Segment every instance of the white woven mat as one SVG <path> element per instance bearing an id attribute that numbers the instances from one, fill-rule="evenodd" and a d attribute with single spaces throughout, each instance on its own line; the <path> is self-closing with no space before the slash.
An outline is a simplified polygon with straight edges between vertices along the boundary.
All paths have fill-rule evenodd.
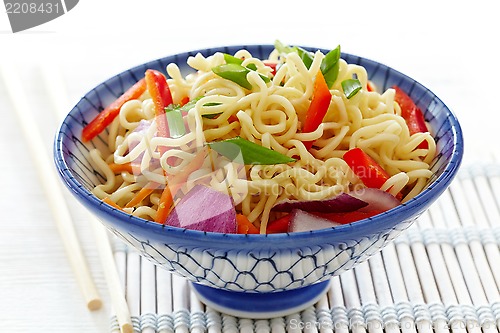
<path id="1" fill-rule="evenodd" d="M 328 332 L 345 333 L 418 332 L 489 333 L 500 332 L 500 165 L 482 165 L 463 168 L 449 189 L 412 227 L 372 258 L 340 276 L 332 278 L 330 290 L 315 306 L 290 316 L 268 320 L 256 320 L 242 319 L 222 314 L 204 306 L 191 291 L 187 281 L 156 267 L 119 241 L 115 241 L 115 256 L 131 313 L 135 332 Z M 110 332 L 120 331 L 116 318 L 112 315 Z"/>

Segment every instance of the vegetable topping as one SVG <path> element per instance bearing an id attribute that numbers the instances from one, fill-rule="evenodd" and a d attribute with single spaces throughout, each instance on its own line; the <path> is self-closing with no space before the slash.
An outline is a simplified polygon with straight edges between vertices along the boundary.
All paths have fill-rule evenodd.
<path id="1" fill-rule="evenodd" d="M 167 225 L 189 229 L 211 232 L 230 233 L 237 233 L 236 214 L 233 202 L 230 196 L 203 185 L 197 185 L 192 189 L 182 198 L 169 215 L 165 223 Z"/>
<path id="2" fill-rule="evenodd" d="M 82 132 L 82 140 L 86 142 L 91 140 L 103 131 L 118 115 L 121 107 L 128 101 L 139 98 L 146 90 L 146 84 L 144 79 L 142 79 L 139 81 L 130 88 L 122 95 L 112 103 L 101 112 L 86 126 L 84 128 Z"/>
<path id="3" fill-rule="evenodd" d="M 367 187 L 372 188 L 376 188 L 380 189 L 385 182 L 389 179 L 388 173 L 372 158 L 367 154 L 360 148 L 353 148 L 344 154 L 343 158 L 353 171 Z"/>
<path id="4" fill-rule="evenodd" d="M 401 115 L 405 120 L 408 126 L 410 133 L 411 134 L 428 132 L 423 113 L 416 105 L 412 99 L 402 90 L 397 86 L 393 86 L 393 89 L 396 91 L 395 100 L 399 105 L 401 109 Z M 419 146 L 419 148 L 427 149 L 428 145 L 427 141 L 423 141 Z"/>
<path id="5" fill-rule="evenodd" d="M 347 193 L 342 193 L 332 198 L 323 200 L 301 201 L 292 201 L 288 200 L 280 202 L 273 207 L 273 211 L 289 212 L 295 209 L 299 209 L 310 212 L 333 213 L 353 211 L 369 205 L 366 202 L 356 197 L 354 197 Z"/>
<path id="6" fill-rule="evenodd" d="M 251 142 L 240 137 L 229 139 L 223 141 L 219 141 L 208 143 L 209 146 L 217 152 L 231 160 L 247 165 L 261 165 L 284 164 L 294 162 L 295 159 L 282 154 L 278 152 Z"/>
<path id="7" fill-rule="evenodd" d="M 302 131 L 305 133 L 314 132 L 322 122 L 324 117 L 328 110 L 332 96 L 330 90 L 329 90 L 324 77 L 322 73 L 318 72 L 315 80 L 313 94 L 311 103 L 306 114 L 305 122 Z M 308 141 L 303 144 L 309 149 L 313 146 L 313 141 Z"/>

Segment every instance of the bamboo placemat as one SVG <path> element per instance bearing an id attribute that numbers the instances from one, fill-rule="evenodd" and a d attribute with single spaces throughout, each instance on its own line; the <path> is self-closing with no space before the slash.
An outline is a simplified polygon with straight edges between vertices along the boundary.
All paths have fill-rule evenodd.
<path id="1" fill-rule="evenodd" d="M 263 332 L 380 333 L 384 332 L 421 333 L 433 332 L 442 333 L 499 333 L 500 320 L 500 164 L 464 166 L 450 187 L 431 208 L 420 217 L 414 225 L 372 258 L 339 276 L 332 278 L 329 291 L 316 305 L 296 314 L 268 320 L 242 319 L 220 313 L 203 305 L 192 292 L 187 281 L 156 267 L 118 240 L 114 241 L 114 254 L 132 317 L 135 332 L 183 333 L 188 332 Z M 116 318 L 112 314 L 110 332 L 118 332 L 119 328 Z"/>

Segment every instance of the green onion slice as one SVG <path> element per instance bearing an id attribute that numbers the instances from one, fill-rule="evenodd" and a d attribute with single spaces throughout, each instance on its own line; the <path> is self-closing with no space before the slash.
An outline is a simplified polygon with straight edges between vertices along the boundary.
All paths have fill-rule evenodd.
<path id="1" fill-rule="evenodd" d="M 282 41 L 276 40 L 274 44 L 275 49 L 280 53 L 282 53 L 287 54 L 293 52 L 297 52 L 296 47 L 292 47 L 287 45 L 285 45 L 281 42 Z"/>
<path id="2" fill-rule="evenodd" d="M 336 48 L 328 52 L 323 59 L 320 68 L 325 78 L 325 80 L 329 88 L 331 88 L 335 82 L 338 76 L 339 70 L 339 61 L 341 54 L 340 44 Z M 290 46 L 282 44 L 279 40 L 276 40 L 274 44 L 275 49 L 280 53 L 289 54 L 287 53 L 295 52 L 299 55 L 303 62 L 305 66 L 309 69 L 312 63 L 314 58 L 314 54 L 300 47 L 296 46 Z"/>
<path id="3" fill-rule="evenodd" d="M 290 46 L 282 44 L 279 40 L 276 40 L 274 44 L 275 49 L 280 53 L 288 54 L 289 53 L 296 52 L 299 56 L 303 62 L 307 69 L 309 69 L 312 63 L 314 58 L 314 54 L 300 47 L 296 46 Z"/>
<path id="4" fill-rule="evenodd" d="M 212 70 L 214 73 L 223 78 L 234 82 L 246 89 L 252 89 L 252 85 L 249 82 L 246 77 L 250 70 L 245 67 L 238 64 L 232 63 L 228 63 L 230 64 L 225 64 L 214 67 Z"/>
<path id="5" fill-rule="evenodd" d="M 243 63 L 243 59 L 241 59 L 226 53 L 223 54 L 225 62 L 228 64 L 234 64 L 241 65 Z"/>
<path id="6" fill-rule="evenodd" d="M 194 98 L 187 103 L 181 106 L 179 105 L 174 105 L 172 104 L 164 109 L 167 112 L 174 110 L 178 110 L 182 113 L 186 113 L 193 108 L 196 104 L 203 96 L 202 96 Z M 223 112 L 216 112 L 218 113 L 208 114 L 203 114 L 202 117 L 211 119 L 215 118 Z M 221 105 L 221 103 L 217 102 L 209 102 L 202 105 L 208 107 Z"/>
<path id="7" fill-rule="evenodd" d="M 314 58 L 314 54 L 300 47 L 296 47 L 298 55 L 299 55 L 307 69 L 309 69 L 312 64 Z"/>
<path id="8" fill-rule="evenodd" d="M 329 88 L 331 88 L 335 82 L 338 76 L 339 70 L 339 61 L 341 53 L 340 46 L 341 45 L 327 53 L 323 59 L 320 67 L 326 82 Z"/>
<path id="9" fill-rule="evenodd" d="M 224 59 L 227 64 L 233 64 L 242 65 L 243 61 L 243 59 L 241 59 L 226 53 L 224 53 Z M 255 71 L 257 70 L 257 66 L 255 64 L 251 63 L 245 67 L 249 69 Z M 270 81 L 265 81 L 268 82 Z"/>
<path id="10" fill-rule="evenodd" d="M 251 70 L 255 70 L 257 69 L 254 64 L 250 64 L 248 68 L 236 63 L 229 63 L 221 65 L 212 68 L 213 72 L 221 77 L 232 81 L 236 83 L 242 87 L 251 90 L 252 86 L 247 79 L 247 75 Z M 269 78 L 259 73 L 259 75 L 266 83 L 271 82 Z M 239 59 L 234 57 L 233 57 L 235 59 Z"/>
<path id="11" fill-rule="evenodd" d="M 347 98 L 348 99 L 349 99 L 356 95 L 358 92 L 362 87 L 361 82 L 357 79 L 347 79 L 341 82 L 341 83 L 343 91 Z"/>
<path id="12" fill-rule="evenodd" d="M 186 134 L 186 130 L 182 114 L 181 108 L 171 108 L 167 107 L 165 114 L 167 119 L 167 123 L 169 128 L 170 136 L 172 138 L 178 138 L 183 136 Z"/>
<path id="13" fill-rule="evenodd" d="M 297 160 L 270 149 L 254 143 L 240 137 L 208 143 L 209 146 L 220 154 L 235 162 L 247 165 L 265 165 L 284 164 L 296 161 Z"/>

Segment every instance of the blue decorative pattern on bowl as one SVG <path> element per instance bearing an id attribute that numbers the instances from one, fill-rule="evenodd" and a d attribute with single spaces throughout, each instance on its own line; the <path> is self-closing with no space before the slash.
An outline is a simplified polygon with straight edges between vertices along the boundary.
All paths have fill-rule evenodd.
<path id="1" fill-rule="evenodd" d="M 366 68 L 370 78 L 382 90 L 397 84 L 409 93 L 423 111 L 437 141 L 438 153 L 432 164 L 433 177 L 424 191 L 413 199 L 391 210 L 377 216 L 350 224 L 328 229 L 299 233 L 264 235 L 218 234 L 168 227 L 131 216 L 104 203 L 90 193 L 90 189 L 106 179 L 87 161 L 89 148 L 104 148 L 107 131 L 89 143 L 82 143 L 80 139 L 82 128 L 111 102 L 142 77 L 146 69 L 151 68 L 164 71 L 168 63 L 176 62 L 185 74 L 190 70 L 186 64 L 187 58 L 199 52 L 206 56 L 219 52 L 233 53 L 244 47 L 257 57 L 266 58 L 273 49 L 271 45 L 253 46 L 232 46 L 188 52 L 156 60 L 128 70 L 99 85 L 85 95 L 71 111 L 62 124 L 56 136 L 54 155 L 57 168 L 63 180 L 72 193 L 114 233 L 153 262 L 194 282 L 223 290 L 260 293 L 292 290 L 318 283 L 352 268 L 381 249 L 410 225 L 447 187 L 453 178 L 460 164 L 463 152 L 463 141 L 460 127 L 456 118 L 443 102 L 424 86 L 395 70 L 382 64 L 360 57 L 347 54 L 341 54 L 347 62 L 361 65 Z"/>

